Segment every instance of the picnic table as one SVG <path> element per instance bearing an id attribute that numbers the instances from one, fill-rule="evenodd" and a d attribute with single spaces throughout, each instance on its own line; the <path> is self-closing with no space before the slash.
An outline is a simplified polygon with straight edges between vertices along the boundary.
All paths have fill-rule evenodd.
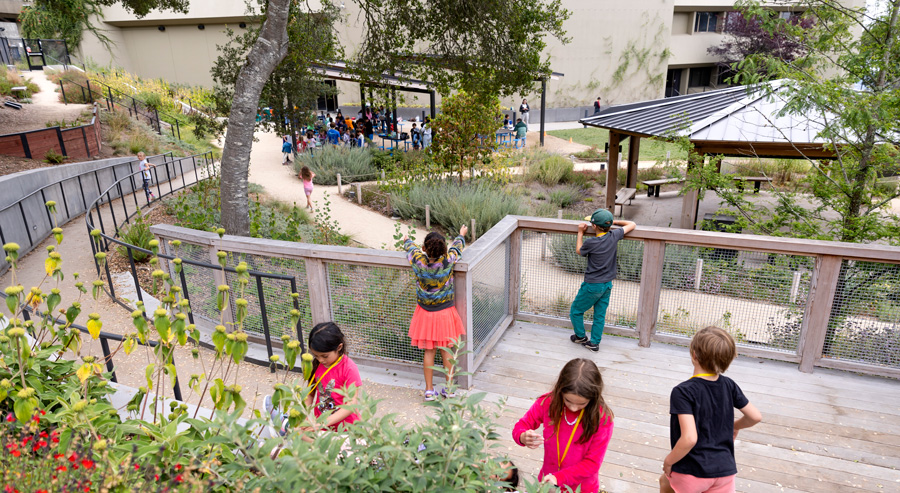
<path id="1" fill-rule="evenodd" d="M 502 128 L 496 131 L 497 141 L 499 145 L 510 145 L 513 143 L 513 139 L 515 135 L 515 131 L 510 129 Z"/>
<path id="2" fill-rule="evenodd" d="M 764 182 L 772 182 L 772 179 L 769 177 L 765 177 L 761 176 L 753 177 L 736 176 L 732 178 L 736 183 L 739 189 L 743 190 L 745 182 L 754 182 L 754 193 L 758 193 L 760 191 L 761 183 Z"/>
<path id="3" fill-rule="evenodd" d="M 399 148 L 400 142 L 404 143 L 404 150 L 408 150 L 409 146 L 409 142 L 408 139 L 402 139 L 398 137 L 394 137 L 388 134 L 378 134 L 376 135 L 382 139 L 381 149 L 385 149 L 384 141 L 390 141 L 390 146 L 387 150 L 393 150 L 395 146 Z"/>
<path id="4" fill-rule="evenodd" d="M 648 189 L 647 197 L 653 197 L 651 196 L 659 197 L 660 189 L 662 185 L 673 183 L 683 183 L 685 180 L 685 178 L 666 178 L 668 179 L 647 180 L 642 182 Z"/>

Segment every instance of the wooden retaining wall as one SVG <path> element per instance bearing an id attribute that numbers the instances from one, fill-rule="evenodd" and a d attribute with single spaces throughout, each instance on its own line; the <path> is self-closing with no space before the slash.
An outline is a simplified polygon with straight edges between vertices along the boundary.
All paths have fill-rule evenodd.
<path id="1" fill-rule="evenodd" d="M 96 103 L 95 102 L 91 124 L 70 128 L 52 127 L 0 136 L 0 154 L 42 160 L 50 149 L 69 158 L 84 158 L 88 159 L 99 154 L 101 146 L 101 125 Z"/>

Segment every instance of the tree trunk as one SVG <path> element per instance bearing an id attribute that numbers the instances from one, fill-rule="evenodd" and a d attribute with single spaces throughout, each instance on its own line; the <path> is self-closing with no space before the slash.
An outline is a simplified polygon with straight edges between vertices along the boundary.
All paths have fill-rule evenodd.
<path id="1" fill-rule="evenodd" d="M 236 82 L 221 162 L 221 223 L 228 234 L 249 236 L 249 208 L 247 191 L 249 164 L 260 94 L 268 78 L 287 53 L 288 41 L 287 26 L 290 0 L 269 0 L 266 18 L 259 36 L 247 56 L 247 62 L 241 70 Z"/>

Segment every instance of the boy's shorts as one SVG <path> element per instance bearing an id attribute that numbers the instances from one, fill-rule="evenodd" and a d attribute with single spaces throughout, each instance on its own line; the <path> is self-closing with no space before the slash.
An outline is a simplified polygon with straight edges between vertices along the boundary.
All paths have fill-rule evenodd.
<path id="1" fill-rule="evenodd" d="M 673 471 L 668 478 L 672 489 L 677 493 L 734 493 L 736 475 L 716 478 L 699 478 L 692 475 L 678 473 Z"/>

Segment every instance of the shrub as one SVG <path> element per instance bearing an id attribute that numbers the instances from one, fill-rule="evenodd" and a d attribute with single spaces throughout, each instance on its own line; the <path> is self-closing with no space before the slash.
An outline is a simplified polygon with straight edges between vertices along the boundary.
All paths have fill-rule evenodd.
<path id="1" fill-rule="evenodd" d="M 23 97 L 23 103 L 25 99 L 30 99 L 34 93 L 40 92 L 40 87 L 29 79 L 25 79 L 14 70 L 4 69 L 0 71 L 0 95 Z M 22 86 L 27 88 L 24 94 L 20 91 L 15 94 L 12 93 L 11 88 Z"/>
<path id="2" fill-rule="evenodd" d="M 45 154 L 45 162 L 52 164 L 59 164 L 63 162 L 66 158 L 65 156 L 57 152 L 51 148 Z"/>
<path id="3" fill-rule="evenodd" d="M 144 104 L 150 108 L 159 110 L 158 109 L 162 108 L 163 100 L 161 96 L 157 93 L 149 91 L 142 91 L 134 98 L 145 103 Z"/>
<path id="4" fill-rule="evenodd" d="M 499 185 L 487 181 L 471 180 L 460 184 L 451 180 L 431 182 L 419 182 L 411 184 L 395 196 L 393 207 L 403 218 L 423 219 L 425 205 L 430 205 L 432 221 L 453 233 L 461 226 L 470 224 L 471 219 L 475 219 L 478 232 L 483 233 L 500 221 L 504 216 L 522 214 L 524 210 L 518 196 Z"/>
<path id="5" fill-rule="evenodd" d="M 303 153 L 296 158 L 293 165 L 295 173 L 298 173 L 303 166 L 307 166 L 316 174 L 315 183 L 325 185 L 335 185 L 337 181 L 336 175 L 340 172 L 344 183 L 374 180 L 378 175 L 378 171 L 373 164 L 371 152 L 366 149 L 329 146 L 321 148 L 316 148 L 313 153 Z"/>
<path id="6" fill-rule="evenodd" d="M 583 151 L 573 154 L 576 158 L 585 160 L 596 161 L 607 160 L 607 153 L 599 150 L 599 147 L 593 146 L 588 149 Z"/>
<path id="7" fill-rule="evenodd" d="M 575 251 L 576 241 L 575 235 L 563 234 L 554 234 L 550 242 L 550 248 L 555 263 L 564 271 L 577 274 L 583 274 L 586 268 L 586 259 L 580 255 Z"/>
<path id="8" fill-rule="evenodd" d="M 156 239 L 150 231 L 149 225 L 144 221 L 143 214 L 138 210 L 130 225 L 126 229 L 122 231 L 120 236 L 123 241 L 129 244 L 146 250 L 150 250 L 150 241 Z M 132 250 L 132 255 L 135 262 L 143 262 L 149 259 L 150 254 L 136 250 Z M 126 258 L 128 257 L 128 252 L 125 246 L 119 245 L 117 249 L 118 254 Z"/>
<path id="9" fill-rule="evenodd" d="M 552 203 L 562 208 L 566 208 L 582 199 L 583 194 L 580 188 L 569 186 L 563 186 L 554 190 L 550 191 L 548 199 Z"/>
<path id="10" fill-rule="evenodd" d="M 573 163 L 564 157 L 555 155 L 551 155 L 544 159 L 538 160 L 532 164 L 526 164 L 525 176 L 526 180 L 539 182 L 549 186 L 555 185 L 566 179 L 573 171 Z"/>

